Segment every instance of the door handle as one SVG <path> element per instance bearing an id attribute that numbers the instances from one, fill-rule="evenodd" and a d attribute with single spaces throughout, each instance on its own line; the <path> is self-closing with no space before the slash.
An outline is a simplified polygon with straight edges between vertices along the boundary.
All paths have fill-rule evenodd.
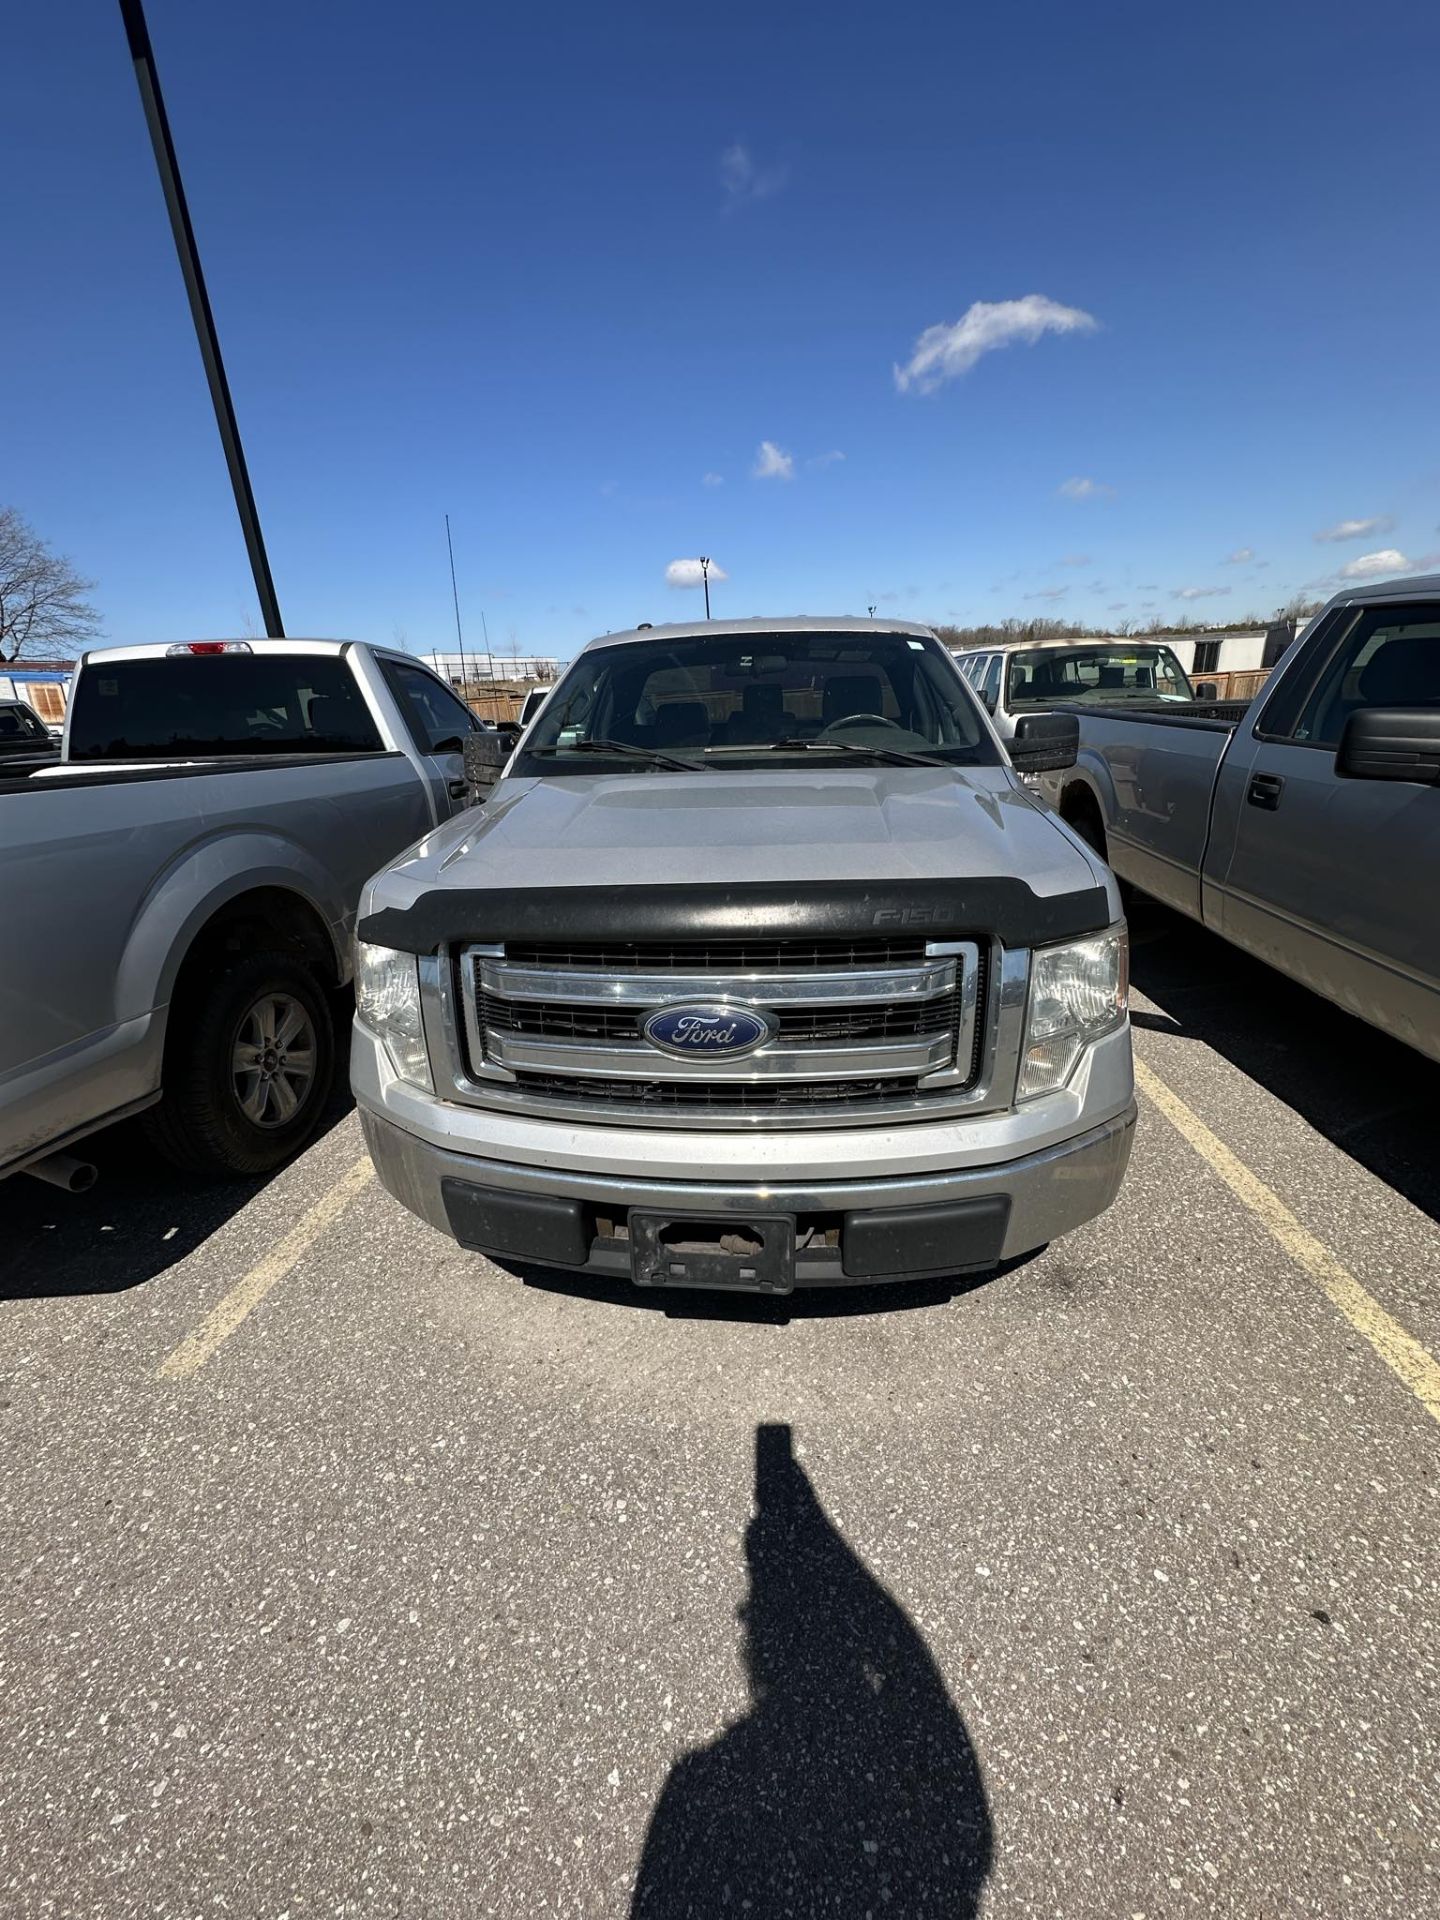
<path id="1" fill-rule="evenodd" d="M 1266 774 L 1255 774 L 1250 779 L 1246 797 L 1249 804 L 1268 811 L 1277 811 L 1284 784 L 1282 777 Z"/>
<path id="2" fill-rule="evenodd" d="M 455 799 L 463 799 L 469 794 L 469 782 L 461 777 L 447 781 L 447 791 L 450 798 Z"/>

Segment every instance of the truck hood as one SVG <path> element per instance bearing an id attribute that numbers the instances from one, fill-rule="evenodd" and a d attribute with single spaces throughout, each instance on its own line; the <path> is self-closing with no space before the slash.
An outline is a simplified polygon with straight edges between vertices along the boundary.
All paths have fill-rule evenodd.
<path id="1" fill-rule="evenodd" d="M 1072 834 L 1002 768 L 951 769 L 862 767 L 814 772 L 643 774 L 502 780 L 488 803 L 445 824 L 373 881 L 361 912 L 409 908 L 420 896 L 440 890 L 615 890 L 640 886 L 737 887 L 793 884 L 935 882 L 1014 876 L 1041 900 L 1113 883 Z"/>

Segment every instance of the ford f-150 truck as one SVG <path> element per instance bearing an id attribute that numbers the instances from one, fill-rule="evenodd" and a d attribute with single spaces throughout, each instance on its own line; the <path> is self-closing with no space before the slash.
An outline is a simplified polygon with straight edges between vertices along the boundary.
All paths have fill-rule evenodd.
<path id="1" fill-rule="evenodd" d="M 1082 743 L 1077 765 L 1040 780 L 1045 797 L 1110 861 L 1120 878 L 1199 921 L 1342 1007 L 1440 1060 L 1440 622 L 1440 575 L 1392 581 L 1336 595 L 1246 710 L 1213 705 L 1076 704 Z"/>
<path id="2" fill-rule="evenodd" d="M 404 654 L 333 641 L 212 641 L 96 650 L 81 660 L 68 713 L 62 758 L 0 768 L 0 1176 L 26 1169 L 74 1187 L 94 1175 L 66 1149 L 102 1125 L 144 1109 L 155 1144 L 178 1164 L 209 1173 L 254 1173 L 275 1166 L 307 1140 L 325 1107 L 336 1054 L 329 992 L 350 980 L 354 913 L 363 881 L 382 862 L 447 817 L 464 796 L 463 743 L 479 722 L 436 676 Z"/>
<path id="3" fill-rule="evenodd" d="M 1126 994 L 1126 937 L 1115 881 L 1090 849 L 1024 788 L 1016 770 L 1068 763 L 1079 731 L 1069 715 L 1025 719 L 1007 756 L 974 695 L 930 630 L 871 620 L 726 621 L 613 635 L 590 645 L 558 683 L 481 807 L 437 830 L 371 882 L 361 901 L 351 1079 L 381 1181 L 431 1226 L 502 1260 L 632 1278 L 644 1287 L 722 1286 L 761 1291 L 988 1269 L 1096 1216 L 1113 1201 L 1128 1160 L 1135 1114 Z"/>

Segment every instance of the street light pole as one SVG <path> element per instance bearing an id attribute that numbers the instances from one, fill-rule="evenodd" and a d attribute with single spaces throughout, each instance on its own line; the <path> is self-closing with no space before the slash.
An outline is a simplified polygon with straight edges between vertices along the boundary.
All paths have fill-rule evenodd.
<path id="1" fill-rule="evenodd" d="M 164 104 L 141 0 L 120 0 L 120 9 L 175 242 L 267 636 L 283 639 L 284 630 L 232 401 Z"/>
<path id="2" fill-rule="evenodd" d="M 711 617 L 708 578 L 708 572 L 710 561 L 708 556 L 701 556 L 700 561 L 705 599 L 705 616 L 708 622 Z"/>

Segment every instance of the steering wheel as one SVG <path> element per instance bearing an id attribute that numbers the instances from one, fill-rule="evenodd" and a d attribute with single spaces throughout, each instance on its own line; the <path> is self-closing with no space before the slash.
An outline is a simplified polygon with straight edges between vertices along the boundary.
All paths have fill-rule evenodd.
<path id="1" fill-rule="evenodd" d="M 831 722 L 822 730 L 822 734 L 829 734 L 860 725 L 876 725 L 897 732 L 908 732 L 909 730 L 896 721 L 882 714 L 872 713 L 856 713 L 842 716 Z"/>

